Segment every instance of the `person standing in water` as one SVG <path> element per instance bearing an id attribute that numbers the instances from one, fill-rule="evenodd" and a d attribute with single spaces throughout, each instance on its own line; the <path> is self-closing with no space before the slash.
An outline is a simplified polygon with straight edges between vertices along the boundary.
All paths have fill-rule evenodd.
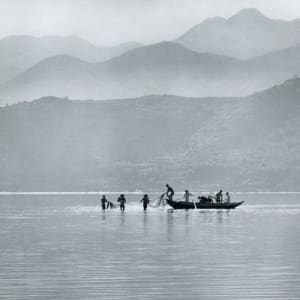
<path id="1" fill-rule="evenodd" d="M 168 200 L 173 200 L 173 197 L 175 193 L 173 188 L 171 187 L 167 184 L 166 183 L 166 187 L 167 189 L 166 194 L 168 198 Z"/>
<path id="2" fill-rule="evenodd" d="M 124 194 L 121 194 L 118 199 L 117 202 L 121 203 L 120 204 L 120 210 L 124 210 L 123 211 L 125 210 L 125 206 L 126 200 Z"/>
<path id="3" fill-rule="evenodd" d="M 185 190 L 184 194 L 184 198 L 185 202 L 189 202 L 189 197 L 192 196 L 194 196 L 187 190 Z"/>
<path id="4" fill-rule="evenodd" d="M 106 210 L 104 209 L 108 208 L 108 204 L 109 204 L 107 200 L 105 195 L 103 195 L 101 199 L 101 205 L 103 210 Z"/>
<path id="5" fill-rule="evenodd" d="M 147 207 L 150 201 L 148 196 L 146 193 L 144 196 L 140 201 L 141 202 L 143 202 L 143 207 L 145 212 L 147 209 Z"/>

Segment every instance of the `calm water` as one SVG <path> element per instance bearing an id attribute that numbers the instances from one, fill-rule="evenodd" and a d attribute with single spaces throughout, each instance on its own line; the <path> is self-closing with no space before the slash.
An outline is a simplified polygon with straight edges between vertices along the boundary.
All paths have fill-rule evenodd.
<path id="1" fill-rule="evenodd" d="M 0 299 L 7 299 L 261 299 L 300 299 L 300 195 L 236 195 L 234 200 L 246 200 L 245 204 L 233 211 L 171 211 L 167 209 L 151 209 L 144 213 L 140 204 L 135 203 L 138 198 L 131 196 L 125 212 L 121 213 L 118 209 L 104 212 L 100 210 L 97 196 L 55 196 L 0 196 Z"/>

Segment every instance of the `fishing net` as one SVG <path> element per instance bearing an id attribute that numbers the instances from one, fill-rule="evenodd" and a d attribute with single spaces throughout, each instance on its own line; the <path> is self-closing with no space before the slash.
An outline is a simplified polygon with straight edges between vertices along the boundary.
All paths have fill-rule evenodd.
<path id="1" fill-rule="evenodd" d="M 156 208 L 161 207 L 165 207 L 167 203 L 166 202 L 166 195 L 165 193 L 161 195 L 161 196 L 156 199 L 151 200 L 149 204 L 150 207 Z"/>

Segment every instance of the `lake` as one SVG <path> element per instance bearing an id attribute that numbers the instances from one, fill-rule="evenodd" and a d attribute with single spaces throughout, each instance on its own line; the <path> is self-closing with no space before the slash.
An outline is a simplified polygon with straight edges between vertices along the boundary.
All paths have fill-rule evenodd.
<path id="1" fill-rule="evenodd" d="M 117 209 L 104 211 L 100 209 L 100 196 L 88 195 L 0 195 L 0 299 L 220 299 L 300 299 L 300 194 L 240 194 L 231 196 L 235 201 L 246 200 L 243 205 L 232 211 L 175 211 L 165 208 L 151 208 L 144 213 L 141 204 L 137 202 L 142 196 L 128 195 L 129 200 L 124 213 Z M 114 200 L 116 195 L 108 195 L 109 199 Z M 152 199 L 158 196 L 152 195 Z"/>

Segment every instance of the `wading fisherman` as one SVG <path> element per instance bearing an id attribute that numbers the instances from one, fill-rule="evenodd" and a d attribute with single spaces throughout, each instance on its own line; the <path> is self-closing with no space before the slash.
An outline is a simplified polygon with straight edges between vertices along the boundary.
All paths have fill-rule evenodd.
<path id="1" fill-rule="evenodd" d="M 101 205 L 103 210 L 105 210 L 107 207 L 108 209 L 109 203 L 107 200 L 105 195 L 103 195 L 101 199 Z"/>
<path id="2" fill-rule="evenodd" d="M 173 197 L 175 193 L 173 188 L 171 187 L 167 184 L 166 183 L 166 187 L 167 189 L 166 194 L 168 198 L 168 200 L 173 200 Z"/>
<path id="3" fill-rule="evenodd" d="M 143 207 L 145 212 L 147 209 L 147 207 L 150 201 L 148 196 L 146 193 L 144 196 L 140 201 L 141 202 L 143 202 Z"/>
<path id="4" fill-rule="evenodd" d="M 124 210 L 123 211 L 125 210 L 125 206 L 126 200 L 124 194 L 121 194 L 118 199 L 117 202 L 121 203 L 120 204 L 120 210 Z"/>
<path id="5" fill-rule="evenodd" d="M 194 196 L 187 190 L 185 190 L 184 195 L 184 197 L 183 197 L 185 201 L 185 202 L 189 202 L 189 197 L 192 196 Z"/>

